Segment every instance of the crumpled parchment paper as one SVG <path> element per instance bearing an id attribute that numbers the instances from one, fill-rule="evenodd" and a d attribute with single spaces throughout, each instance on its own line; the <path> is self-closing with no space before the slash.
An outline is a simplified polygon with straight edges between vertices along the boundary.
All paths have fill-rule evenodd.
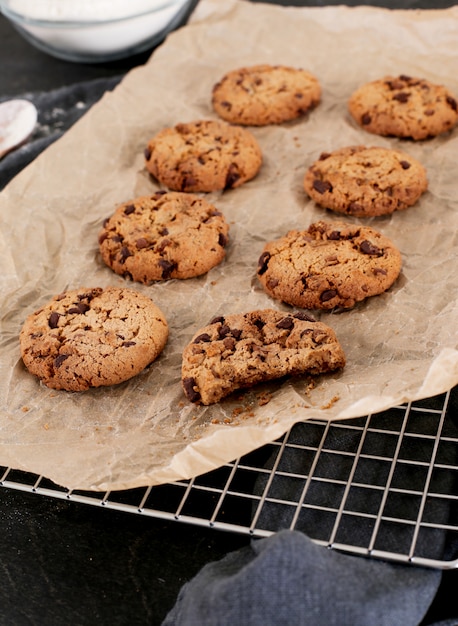
<path id="1" fill-rule="evenodd" d="M 0 385 L 0 464 L 40 474 L 69 489 L 106 490 L 157 484 L 199 475 L 279 437 L 294 423 L 310 418 L 341 419 L 357 417 L 408 401 L 439 394 L 458 383 L 456 270 L 458 245 L 458 129 L 435 139 L 417 143 L 370 135 L 356 126 L 347 113 L 347 99 L 360 84 L 385 75 L 411 74 L 443 84 L 458 96 L 458 7 L 434 11 L 395 11 L 365 7 L 288 8 L 233 0 L 201 0 L 189 24 L 168 37 L 145 66 L 132 70 L 114 91 L 106 94 L 80 121 L 22 172 L 0 194 L 0 272 L 1 324 Z M 428 170 L 429 189 L 415 206 L 391 216 L 364 220 L 391 238 L 403 252 L 403 273 L 388 293 L 370 299 L 350 311 L 316 314 L 336 330 L 349 362 L 342 372 L 312 379 L 283 380 L 233 396 L 212 407 L 197 407 L 186 401 L 180 386 L 181 351 L 194 332 L 215 316 L 269 307 L 288 309 L 264 294 L 255 277 L 257 260 L 265 241 L 320 219 L 340 220 L 341 216 L 319 209 L 302 191 L 302 179 L 307 167 L 323 152 L 355 143 L 399 148 L 421 161 Z M 256 63 L 283 64 L 306 68 L 319 78 L 324 93 L 319 107 L 301 120 L 279 126 L 252 129 L 265 156 L 259 176 L 238 189 L 206 195 L 226 216 L 231 226 L 226 260 L 203 277 L 144 286 L 126 281 L 102 264 L 96 239 L 102 222 L 121 203 L 160 187 L 144 170 L 143 151 L 148 139 L 161 129 L 179 122 L 216 117 L 211 108 L 211 87 L 227 70 Z M 128 286 L 149 295 L 168 317 L 171 337 L 161 357 L 137 377 L 119 386 L 76 393 L 50 391 L 26 371 L 20 358 L 18 335 L 26 316 L 64 289 L 99 285 Z"/>

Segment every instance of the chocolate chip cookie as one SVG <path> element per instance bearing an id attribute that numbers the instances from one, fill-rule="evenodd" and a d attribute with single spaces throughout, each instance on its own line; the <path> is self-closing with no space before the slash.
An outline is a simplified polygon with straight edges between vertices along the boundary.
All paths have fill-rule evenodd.
<path id="1" fill-rule="evenodd" d="M 44 306 L 27 317 L 20 334 L 20 348 L 23 361 L 28 370 L 50 388 L 71 391 L 83 391 L 90 388 L 117 384 L 132 378 L 158 357 L 167 342 L 168 334 L 168 324 L 161 310 L 147 297 L 133 290 L 113 287 L 101 288 L 96 287 L 71 290 L 56 296 Z"/>
<path id="2" fill-rule="evenodd" d="M 378 147 L 353 146 L 340 149 L 330 153 L 323 153 L 317 161 L 306 172 L 303 183 L 306 193 L 320 206 L 338 212 L 360 217 L 369 217 L 385 215 L 408 207 L 414 204 L 428 187 L 428 183 L 426 170 L 420 162 L 402 151 Z"/>
<path id="3" fill-rule="evenodd" d="M 319 221 L 313 224 L 305 231 L 292 230 L 278 240 L 267 243 L 258 261 L 257 276 L 265 291 L 272 297 L 291 305 L 308 309 L 318 309 L 351 308 L 358 302 L 386 291 L 395 281 L 401 272 L 402 260 L 400 252 L 388 238 L 370 227 L 336 222 Z"/>
<path id="4" fill-rule="evenodd" d="M 310 374 L 315 375 L 329 372 L 345 367 L 345 354 L 333 330 L 323 323 L 317 321 L 303 312 L 285 313 L 271 309 L 264 309 L 241 314 L 235 314 L 216 318 L 197 332 L 183 351 L 182 366 L 182 387 L 189 401 L 206 405 L 216 403 L 236 390 L 253 386 L 258 383 L 275 379 L 288 375 Z"/>
<path id="5" fill-rule="evenodd" d="M 240 186 L 256 176 L 262 164 L 262 154 L 258 143 L 249 130 L 229 124 L 221 120 L 199 120 L 188 123 L 181 123 L 161 131 L 149 141 L 145 153 L 146 168 L 158 181 L 171 190 L 186 192 L 207 192 L 232 189 Z"/>
<path id="6" fill-rule="evenodd" d="M 214 85 L 212 92 L 212 106 L 216 113 L 225 120 L 235 124 L 259 126 L 278 124 L 295 119 L 306 114 L 310 110 L 318 105 L 321 95 L 321 88 L 319 82 L 315 76 L 309 72 L 302 69 L 284 66 L 263 64 L 236 69 L 225 74 L 218 83 Z"/>
<path id="7" fill-rule="evenodd" d="M 432 83 L 424 79 L 402 75 L 395 77 L 389 76 L 364 84 L 353 93 L 348 102 L 349 112 L 358 124 L 367 131 L 374 134 L 421 140 L 436 136 L 452 129 L 458 123 L 458 109 L 456 97 L 444 86 Z"/>
<path id="8" fill-rule="evenodd" d="M 159 192 L 149 196 L 142 196 L 119 206 L 111 217 L 105 221 L 99 237 L 99 247 L 103 261 L 116 273 L 145 284 L 171 279 L 186 279 L 204 274 L 224 259 L 228 240 L 229 226 L 221 212 L 203 198 L 181 192 Z"/>

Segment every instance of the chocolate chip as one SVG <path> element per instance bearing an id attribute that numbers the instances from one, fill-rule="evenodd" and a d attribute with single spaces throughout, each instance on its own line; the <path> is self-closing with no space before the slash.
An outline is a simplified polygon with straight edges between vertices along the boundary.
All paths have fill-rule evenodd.
<path id="1" fill-rule="evenodd" d="M 320 155 L 318 160 L 320 161 L 325 160 L 331 156 L 331 153 L 327 152 L 322 152 Z"/>
<path id="2" fill-rule="evenodd" d="M 447 96 L 446 99 L 447 104 L 456 112 L 458 108 L 457 102 L 453 97 L 449 96 Z"/>
<path id="3" fill-rule="evenodd" d="M 262 330 L 262 329 L 265 325 L 265 321 L 259 318 L 257 318 L 253 320 L 253 324 L 259 329 L 257 330 Z"/>
<path id="4" fill-rule="evenodd" d="M 170 279 L 171 275 L 176 268 L 176 263 L 174 263 L 164 259 L 160 259 L 158 263 L 162 270 L 162 278 L 165 280 Z"/>
<path id="5" fill-rule="evenodd" d="M 272 290 L 276 288 L 278 285 L 280 281 L 278 279 L 270 277 L 270 278 L 267 279 L 266 284 L 268 288 Z"/>
<path id="6" fill-rule="evenodd" d="M 403 160 L 399 162 L 401 163 L 400 164 L 402 168 L 402 169 L 406 170 L 410 168 L 411 166 L 411 165 L 408 161 Z"/>
<path id="7" fill-rule="evenodd" d="M 124 209 L 124 213 L 125 215 L 129 215 L 135 212 L 135 206 L 132 204 L 128 204 Z"/>
<path id="8" fill-rule="evenodd" d="M 402 89 L 404 87 L 404 83 L 402 80 L 396 79 L 395 80 L 391 80 L 385 81 L 385 83 L 390 90 Z"/>
<path id="9" fill-rule="evenodd" d="M 370 115 L 367 113 L 366 113 L 362 115 L 361 122 L 364 125 L 368 125 L 370 124 L 372 120 Z"/>
<path id="10" fill-rule="evenodd" d="M 232 337 L 227 337 L 223 340 L 223 344 L 226 350 L 228 350 L 233 351 L 235 347 L 236 342 L 234 338 Z"/>
<path id="11" fill-rule="evenodd" d="M 223 101 L 220 103 L 222 107 L 229 111 L 232 109 L 232 104 L 230 102 L 226 101 Z"/>
<path id="12" fill-rule="evenodd" d="M 74 306 L 67 311 L 68 313 L 73 314 L 83 314 L 89 310 L 90 308 L 91 307 L 87 304 L 82 302 L 79 302 Z"/>
<path id="13" fill-rule="evenodd" d="M 70 355 L 66 354 L 60 354 L 55 358 L 53 363 L 55 368 L 59 368 L 62 364 Z"/>
<path id="14" fill-rule="evenodd" d="M 163 238 L 155 247 L 155 251 L 159 253 L 160 254 L 162 254 L 166 247 L 172 244 L 171 240 L 167 238 Z"/>
<path id="15" fill-rule="evenodd" d="M 137 249 L 143 249 L 148 247 L 149 245 L 148 241 L 144 238 L 140 238 L 136 240 L 136 245 Z"/>
<path id="16" fill-rule="evenodd" d="M 240 180 L 240 173 L 236 164 L 232 162 L 228 169 L 226 177 L 225 184 L 224 188 L 225 190 L 233 188 L 236 183 Z"/>
<path id="17" fill-rule="evenodd" d="M 397 92 L 393 97 L 393 99 L 401 103 L 407 103 L 410 97 L 410 93 L 404 92 Z"/>
<path id="18" fill-rule="evenodd" d="M 209 334 L 207 333 L 203 333 L 199 335 L 193 340 L 194 345 L 195 344 L 200 343 L 206 343 L 211 341 L 211 338 Z"/>
<path id="19" fill-rule="evenodd" d="M 148 146 L 144 151 L 144 156 L 146 161 L 149 161 L 151 157 L 151 151 Z"/>
<path id="20" fill-rule="evenodd" d="M 226 236 L 222 233 L 220 233 L 218 237 L 218 243 L 222 248 L 226 247 L 228 240 Z"/>
<path id="21" fill-rule="evenodd" d="M 99 244 L 103 243 L 108 237 L 108 233 L 105 231 L 101 233 L 98 239 Z"/>
<path id="22" fill-rule="evenodd" d="M 267 271 L 268 267 L 268 263 L 271 257 L 271 255 L 268 251 L 264 251 L 258 260 L 258 272 L 257 270 L 258 275 L 262 275 Z"/>
<path id="23" fill-rule="evenodd" d="M 339 230 L 334 230 L 328 234 L 328 238 L 332 241 L 339 241 L 342 239 L 348 241 L 355 238 L 355 237 L 359 237 L 359 230 L 351 231 L 351 230 L 345 235 Z"/>
<path id="24" fill-rule="evenodd" d="M 168 228 L 164 227 L 163 227 L 159 230 L 159 234 L 162 236 L 165 236 L 169 234 L 169 232 Z"/>
<path id="25" fill-rule="evenodd" d="M 183 387 L 186 395 L 191 402 L 198 402 L 201 397 L 199 392 L 194 388 L 197 386 L 196 381 L 193 377 L 187 377 L 182 380 Z"/>
<path id="26" fill-rule="evenodd" d="M 132 254 L 128 248 L 124 246 L 121 249 L 120 253 L 119 257 L 120 256 L 119 260 L 121 264 L 124 264 L 127 258 L 131 256 L 132 256 Z"/>
<path id="27" fill-rule="evenodd" d="M 222 316 L 218 316 L 214 318 L 210 321 L 210 324 L 214 324 L 219 323 L 224 324 L 225 320 L 226 319 Z"/>
<path id="28" fill-rule="evenodd" d="M 88 292 L 77 294 L 77 298 L 79 301 L 83 301 L 89 302 L 94 298 L 98 296 L 103 292 L 102 288 L 95 288 Z"/>
<path id="29" fill-rule="evenodd" d="M 348 209 L 347 209 L 349 213 L 360 213 L 364 212 L 364 208 L 363 205 L 355 201 L 353 201 L 348 205 Z"/>
<path id="30" fill-rule="evenodd" d="M 288 316 L 283 318 L 276 324 L 276 328 L 282 329 L 286 329 L 288 330 L 294 327 L 294 321 L 292 317 Z"/>
<path id="31" fill-rule="evenodd" d="M 374 275 L 379 275 L 379 274 L 383 275 L 387 275 L 387 270 L 383 268 L 374 268 L 373 271 Z"/>
<path id="32" fill-rule="evenodd" d="M 50 328 L 54 329 L 58 327 L 58 323 L 60 315 L 60 314 L 56 312 L 52 312 L 48 320 L 48 324 Z"/>
<path id="33" fill-rule="evenodd" d="M 313 182 L 313 187 L 318 193 L 323 194 L 326 192 L 332 192 L 333 188 L 331 184 L 327 181 L 323 181 L 319 179 L 315 179 Z"/>
<path id="34" fill-rule="evenodd" d="M 130 347 L 136 345 L 136 342 L 134 341 L 125 341 L 121 344 L 123 348 L 124 347 Z"/>
<path id="35" fill-rule="evenodd" d="M 338 292 L 334 289 L 327 289 L 329 290 L 325 290 L 321 293 L 320 298 L 321 302 L 326 302 L 330 300 L 336 296 Z"/>
<path id="36" fill-rule="evenodd" d="M 218 335 L 220 339 L 224 339 L 228 336 L 231 336 L 235 338 L 235 339 L 239 339 L 242 333 L 243 332 L 239 329 L 231 329 L 228 324 L 223 324 L 219 329 L 218 331 Z"/>
<path id="37" fill-rule="evenodd" d="M 382 250 L 367 240 L 364 240 L 360 245 L 360 251 L 365 254 L 373 256 L 383 256 L 383 250 Z"/>
<path id="38" fill-rule="evenodd" d="M 295 314 L 294 317 L 295 318 L 302 321 L 316 322 L 316 321 L 313 317 L 309 315 L 304 312 L 299 312 Z"/>
<path id="39" fill-rule="evenodd" d="M 185 192 L 186 191 L 196 185 L 197 182 L 195 178 L 189 175 L 188 176 L 184 176 L 181 183 L 181 191 Z"/>

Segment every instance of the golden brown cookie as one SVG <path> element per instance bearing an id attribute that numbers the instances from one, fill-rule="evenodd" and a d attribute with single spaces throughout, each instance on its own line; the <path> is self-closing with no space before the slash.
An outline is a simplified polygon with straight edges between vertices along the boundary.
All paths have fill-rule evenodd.
<path id="1" fill-rule="evenodd" d="M 204 199 L 192 194 L 177 192 L 159 192 L 150 196 L 142 196 L 121 205 L 110 218 L 105 221 L 99 237 L 99 246 L 103 261 L 118 274 L 146 284 L 156 281 L 172 279 L 185 279 L 202 275 L 221 262 L 225 256 L 225 250 L 228 240 L 229 226 L 221 212 Z"/>
<path id="2" fill-rule="evenodd" d="M 265 291 L 272 297 L 291 305 L 308 309 L 333 309 L 337 307 L 348 308 L 369 297 L 380 294 L 385 291 L 395 282 L 401 270 L 402 260 L 400 252 L 388 238 L 370 227 L 343 223 L 318 221 L 303 231 L 292 230 L 279 239 L 266 244 L 258 262 L 257 276 Z"/>
<path id="3" fill-rule="evenodd" d="M 216 318 L 197 332 L 183 351 L 182 366 L 182 385 L 185 394 L 190 401 L 207 405 L 217 402 L 237 389 L 252 387 L 258 383 L 275 379 L 288 375 L 310 374 L 315 375 L 333 371 L 345 366 L 345 354 L 332 329 L 302 312 L 296 313 L 285 313 L 271 309 L 264 309 L 241 314 L 235 314 Z"/>
<path id="4" fill-rule="evenodd" d="M 262 155 L 261 150 L 254 136 L 246 129 L 231 125 L 221 120 L 201 120 L 188 123 L 181 123 L 171 128 L 165 128 L 150 140 L 145 151 L 146 168 L 159 182 L 174 191 L 191 192 L 207 192 L 237 188 L 257 175 L 262 163 Z"/>
<path id="5" fill-rule="evenodd" d="M 236 69 L 225 74 L 218 83 L 214 85 L 212 92 L 212 105 L 216 113 L 225 120 L 235 124 L 261 126 L 272 124 L 278 124 L 295 119 L 306 114 L 310 110 L 318 105 L 321 95 L 321 88 L 316 76 L 302 69 L 285 66 L 264 64 Z"/>
<path id="6" fill-rule="evenodd" d="M 330 153 L 323 153 L 317 161 L 311 165 L 304 177 L 304 189 L 311 198 L 322 207 L 341 213 L 362 217 L 371 217 L 389 214 L 397 210 L 405 209 L 414 204 L 428 187 L 428 183 L 426 170 L 420 162 L 402 151 L 378 147 L 353 146 L 336 150 Z"/>
<path id="7" fill-rule="evenodd" d="M 128 380 L 140 372 L 157 358 L 165 346 L 168 336 L 168 325 L 162 312 L 149 298 L 133 290 L 112 287 L 102 288 L 82 288 L 68 291 L 56 296 L 44 306 L 27 317 L 20 334 L 20 344 L 22 359 L 28 370 L 50 388 L 71 391 L 82 391 L 94 387 L 113 385 Z"/>
<path id="8" fill-rule="evenodd" d="M 386 136 L 391 136 L 421 140 L 436 136 L 452 129 L 458 123 L 458 109 L 456 97 L 444 86 L 432 83 L 424 79 L 402 75 L 395 77 L 389 76 L 364 84 L 353 93 L 348 102 L 348 107 L 351 115 L 362 128 L 371 133 Z"/>

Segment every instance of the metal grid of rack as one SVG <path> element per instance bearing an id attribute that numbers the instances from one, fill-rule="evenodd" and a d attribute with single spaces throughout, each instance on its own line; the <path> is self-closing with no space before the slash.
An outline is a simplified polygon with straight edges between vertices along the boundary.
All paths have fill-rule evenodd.
<path id="1" fill-rule="evenodd" d="M 425 400 L 405 404 L 380 413 L 350 420 L 333 422 L 313 420 L 296 424 L 279 439 L 213 471 L 195 478 L 163 485 L 102 493 L 64 490 L 44 477 L 0 466 L 0 487 L 19 490 L 130 513 L 263 537 L 283 529 L 300 530 L 321 545 L 352 554 L 442 569 L 458 569 L 458 559 L 451 552 L 451 546 L 458 543 L 458 418 L 453 409 L 458 394 L 456 390 Z"/>

